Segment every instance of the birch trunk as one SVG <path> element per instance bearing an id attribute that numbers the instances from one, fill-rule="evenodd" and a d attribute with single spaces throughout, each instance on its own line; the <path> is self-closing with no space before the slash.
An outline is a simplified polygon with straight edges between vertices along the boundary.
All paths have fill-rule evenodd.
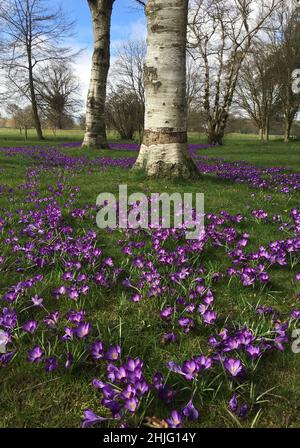
<path id="1" fill-rule="evenodd" d="M 107 148 L 107 142 L 105 118 L 105 108 L 107 84 L 107 80 L 110 64 L 110 35 L 112 8 L 114 0 L 87 0 L 92 14 L 94 41 L 94 48 L 91 74 L 89 90 L 87 99 L 86 122 L 86 132 L 84 137 L 83 146 L 89 146 L 101 148 Z"/>
<path id="2" fill-rule="evenodd" d="M 143 169 L 148 176 L 155 177 L 179 177 L 188 178 L 198 176 L 198 171 L 188 152 L 187 145 L 187 115 L 186 92 L 186 47 L 188 0 L 148 0 L 146 10 L 148 35 L 147 44 L 147 52 L 144 71 L 145 95 L 145 127 L 142 144 L 135 168 Z"/>

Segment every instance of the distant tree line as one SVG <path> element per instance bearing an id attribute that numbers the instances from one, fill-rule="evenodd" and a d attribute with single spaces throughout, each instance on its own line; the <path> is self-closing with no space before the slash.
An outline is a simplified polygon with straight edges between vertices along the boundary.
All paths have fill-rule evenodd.
<path id="1" fill-rule="evenodd" d="M 145 105 L 144 68 L 146 52 L 146 42 L 141 38 L 125 42 L 117 48 L 111 63 L 110 50 L 110 26 L 112 9 L 117 0 L 88 0 L 92 18 L 95 43 L 89 92 L 87 100 L 87 113 L 83 115 L 79 81 L 75 75 L 74 62 L 78 53 L 64 44 L 74 31 L 74 22 L 67 19 L 62 10 L 52 6 L 50 0 L 0 0 L 0 60 L 2 77 L 5 81 L 5 89 L 0 92 L 0 98 L 11 120 L 22 132 L 33 126 L 39 138 L 43 138 L 43 128 L 48 127 L 54 130 L 76 126 L 86 130 L 84 145 L 107 146 L 106 129 L 116 130 L 121 138 L 129 140 L 137 138 L 141 143 L 144 131 Z M 286 142 L 299 133 L 300 94 L 292 91 L 292 79 L 294 70 L 300 68 L 300 7 L 292 8 L 290 2 L 281 0 L 190 0 L 189 5 L 187 39 L 187 63 L 186 96 L 189 130 L 206 134 L 209 143 L 222 144 L 226 132 L 257 132 L 260 140 L 268 140 L 270 134 L 283 134 Z M 148 2 L 139 1 L 142 6 Z"/>

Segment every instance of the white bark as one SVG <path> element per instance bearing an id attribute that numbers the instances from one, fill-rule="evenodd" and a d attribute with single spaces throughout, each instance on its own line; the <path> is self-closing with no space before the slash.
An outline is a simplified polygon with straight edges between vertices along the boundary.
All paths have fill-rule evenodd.
<path id="1" fill-rule="evenodd" d="M 107 148 L 107 143 L 105 117 L 105 108 L 107 84 L 107 80 L 110 63 L 110 33 L 112 9 L 114 0 L 87 0 L 91 11 L 93 24 L 94 42 L 94 48 L 90 83 L 87 101 L 86 120 L 86 132 L 84 137 L 83 146 L 90 146 L 102 148 Z"/>
<path id="2" fill-rule="evenodd" d="M 148 34 L 147 45 L 147 52 L 144 71 L 146 109 L 145 114 L 145 128 L 143 142 L 135 167 L 143 169 L 148 176 L 177 177 L 190 177 L 197 174 L 197 170 L 187 151 L 187 115 L 186 92 L 186 45 L 188 0 L 148 0 L 146 8 Z"/>

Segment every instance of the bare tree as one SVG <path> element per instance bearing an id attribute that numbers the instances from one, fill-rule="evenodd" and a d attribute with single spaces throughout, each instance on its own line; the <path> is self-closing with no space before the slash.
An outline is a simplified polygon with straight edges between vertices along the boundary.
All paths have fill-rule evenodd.
<path id="1" fill-rule="evenodd" d="M 30 105 L 23 107 L 23 108 L 14 103 L 11 103 L 7 105 L 7 109 L 8 113 L 12 118 L 14 121 L 15 128 L 17 128 L 20 130 L 20 134 L 22 134 L 23 129 L 24 130 L 25 140 L 27 140 L 28 136 L 28 129 L 34 127 L 34 122 L 32 114 L 32 109 Z"/>
<path id="2" fill-rule="evenodd" d="M 51 63 L 41 69 L 36 76 L 36 87 L 38 103 L 41 110 L 53 129 L 62 129 L 66 121 L 77 116 L 80 108 L 82 104 L 80 94 L 80 87 L 78 78 L 74 74 L 74 69 L 72 65 L 66 62 L 58 61 L 59 62 L 53 61 Z"/>
<path id="3" fill-rule="evenodd" d="M 118 72 L 118 80 L 126 89 L 134 93 L 141 103 L 144 104 L 144 65 L 146 53 L 146 42 L 142 39 L 137 40 L 130 40 L 122 44 L 117 53 L 117 59 L 114 65 L 114 73 Z"/>
<path id="4" fill-rule="evenodd" d="M 274 71 L 272 52 L 269 45 L 266 42 L 262 43 L 256 42 L 249 53 L 246 57 L 240 71 L 234 102 L 240 110 L 244 110 L 257 126 L 259 137 L 261 141 L 269 139 L 270 119 L 278 112 L 279 104 L 279 93 L 277 80 Z"/>
<path id="5" fill-rule="evenodd" d="M 188 0 L 175 0 L 171 2 L 147 0 L 146 10 L 148 34 L 147 45 L 147 52 L 144 69 L 144 78 L 146 106 L 145 115 L 145 127 L 143 141 L 135 167 L 143 169 L 148 176 L 175 177 L 182 177 L 187 178 L 198 175 L 197 169 L 187 151 L 187 113 L 186 90 L 186 50 L 187 28 Z"/>
<path id="6" fill-rule="evenodd" d="M 144 87 L 144 65 L 146 50 L 146 42 L 142 39 L 138 40 L 130 40 L 122 44 L 118 49 L 117 58 L 111 68 L 109 79 L 107 110 L 109 121 L 120 134 L 122 138 L 131 139 L 135 131 L 138 131 L 140 143 L 142 141 L 143 133 L 145 104 Z"/>
<path id="7" fill-rule="evenodd" d="M 35 81 L 35 74 L 39 66 L 53 60 L 57 61 L 68 60 L 75 54 L 68 48 L 60 46 L 66 37 L 70 36 L 73 22 L 67 20 L 60 8 L 53 10 L 46 0 L 3 0 L 0 5 L 1 38 L 3 42 L 2 54 L 1 61 L 11 85 L 23 96 L 31 101 L 32 113 L 38 138 L 43 140 L 43 135 L 39 113 Z"/>
<path id="8" fill-rule="evenodd" d="M 188 54 L 187 63 L 187 73 L 186 90 L 186 94 L 188 117 L 192 111 L 201 109 L 201 94 L 203 90 L 204 86 L 202 73 L 201 68 Z"/>
<path id="9" fill-rule="evenodd" d="M 106 111 L 108 128 L 117 130 L 121 138 L 127 140 L 132 140 L 136 131 L 141 135 L 142 131 L 144 111 L 143 106 L 139 101 L 134 92 L 131 91 L 120 85 L 109 92 L 107 99 Z"/>
<path id="10" fill-rule="evenodd" d="M 92 146 L 101 148 L 105 148 L 108 146 L 107 142 L 105 116 L 105 110 L 107 86 L 107 80 L 110 64 L 110 39 L 111 17 L 114 0 L 88 0 L 88 4 L 91 12 L 93 25 L 94 43 L 94 50 L 93 54 L 91 75 L 86 110 L 86 132 L 84 137 L 83 146 Z"/>
<path id="11" fill-rule="evenodd" d="M 202 102 L 206 115 L 208 139 L 210 143 L 222 144 L 225 130 L 239 74 L 241 67 L 255 37 L 263 30 L 268 27 L 270 19 L 283 0 L 193 0 L 191 9 L 189 25 L 189 42 L 190 52 L 196 61 L 200 63 L 203 68 L 205 84 L 203 94 Z"/>

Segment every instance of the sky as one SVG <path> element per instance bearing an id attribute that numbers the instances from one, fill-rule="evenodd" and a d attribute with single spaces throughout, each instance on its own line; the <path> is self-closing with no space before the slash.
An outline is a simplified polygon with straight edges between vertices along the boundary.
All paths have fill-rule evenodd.
<path id="1" fill-rule="evenodd" d="M 75 20 L 76 24 L 76 30 L 72 39 L 68 44 L 75 49 L 84 49 L 84 52 L 80 56 L 75 66 L 76 71 L 81 83 L 82 96 L 86 99 L 90 74 L 93 43 L 92 22 L 87 0 L 56 0 L 52 0 L 53 4 L 62 5 L 64 11 L 67 16 Z M 112 59 L 115 52 L 119 45 L 126 40 L 131 39 L 145 37 L 146 29 L 145 16 L 142 8 L 136 5 L 134 0 L 116 0 L 113 9 L 111 33 Z"/>

